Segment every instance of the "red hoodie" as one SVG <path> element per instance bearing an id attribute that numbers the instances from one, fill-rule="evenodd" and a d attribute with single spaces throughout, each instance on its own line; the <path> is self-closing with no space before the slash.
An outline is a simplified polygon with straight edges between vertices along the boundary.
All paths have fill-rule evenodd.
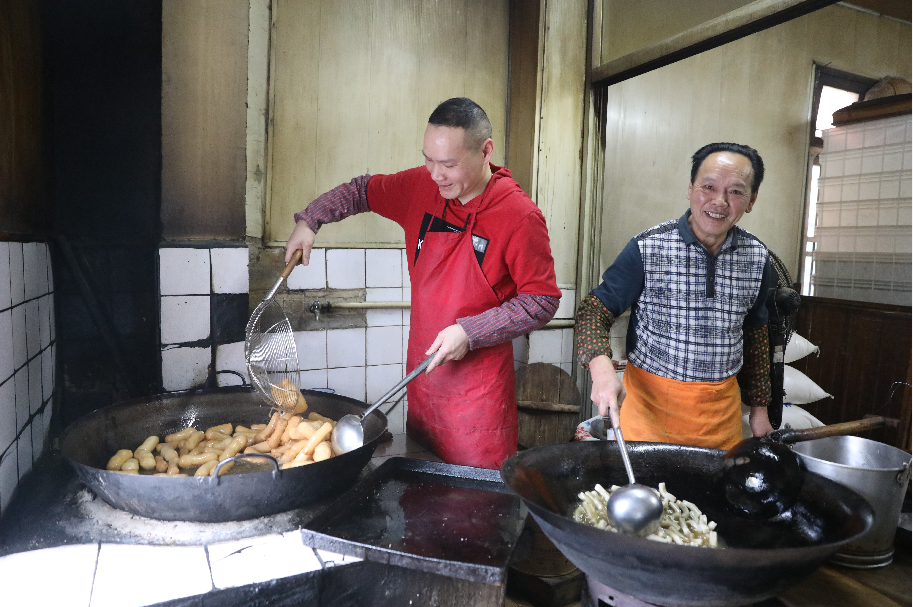
<path id="1" fill-rule="evenodd" d="M 508 169 L 491 165 L 493 175 L 482 194 L 464 205 L 457 200 L 445 201 L 425 166 L 389 175 L 373 175 L 368 182 L 367 197 L 371 211 L 396 222 L 404 229 L 410 276 L 420 253 L 418 246 L 423 222 L 428 223 L 426 216 L 442 218 L 446 204 L 445 222 L 459 227 L 464 226 L 470 213 L 474 213 L 484 199 L 492 201 L 476 219 L 473 235 L 488 241 L 481 264 L 483 273 L 501 303 L 521 294 L 561 297 L 556 280 L 545 220 L 541 212 L 511 177 Z M 413 285 L 413 295 L 420 294 L 421 285 Z"/>

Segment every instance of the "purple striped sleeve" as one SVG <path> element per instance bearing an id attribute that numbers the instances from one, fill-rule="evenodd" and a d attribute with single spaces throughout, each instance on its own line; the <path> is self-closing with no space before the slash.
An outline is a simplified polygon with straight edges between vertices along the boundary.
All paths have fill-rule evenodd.
<path id="1" fill-rule="evenodd" d="M 367 199 L 367 185 L 371 175 L 363 175 L 352 179 L 349 183 L 342 184 L 323 194 L 310 203 L 305 210 L 294 215 L 295 222 L 304 220 L 315 234 L 323 224 L 337 222 L 349 216 L 370 211 Z"/>
<path id="2" fill-rule="evenodd" d="M 513 339 L 519 336 L 541 328 L 552 319 L 557 310 L 560 298 L 546 295 L 520 294 L 501 305 L 474 316 L 457 319 L 457 323 L 461 325 L 470 339 L 470 350 L 496 345 Z"/>

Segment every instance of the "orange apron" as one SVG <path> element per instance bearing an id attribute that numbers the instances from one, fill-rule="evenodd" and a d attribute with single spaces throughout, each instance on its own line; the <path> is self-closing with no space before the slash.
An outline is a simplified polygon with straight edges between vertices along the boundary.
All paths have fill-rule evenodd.
<path id="1" fill-rule="evenodd" d="M 727 450 L 739 442 L 742 434 L 742 423 L 740 390 L 735 376 L 719 382 L 686 382 L 662 377 L 641 369 L 628 362 L 623 377 L 626 394 L 621 411 L 620 420 L 623 433 L 627 440 L 670 443 L 722 449 Z"/>

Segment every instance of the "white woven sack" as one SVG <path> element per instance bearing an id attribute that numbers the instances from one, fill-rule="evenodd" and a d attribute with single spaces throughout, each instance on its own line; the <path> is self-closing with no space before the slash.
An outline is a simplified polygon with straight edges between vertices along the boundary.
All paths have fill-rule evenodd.
<path id="1" fill-rule="evenodd" d="M 834 397 L 826 392 L 802 372 L 788 365 L 784 365 L 784 403 L 789 403 L 795 405 L 806 404 L 816 402 L 825 398 L 832 398 Z"/>
<path id="2" fill-rule="evenodd" d="M 812 353 L 819 353 L 819 347 L 814 345 L 798 333 L 793 332 L 791 337 L 786 347 L 784 357 L 784 362 L 788 364 L 804 357 Z"/>

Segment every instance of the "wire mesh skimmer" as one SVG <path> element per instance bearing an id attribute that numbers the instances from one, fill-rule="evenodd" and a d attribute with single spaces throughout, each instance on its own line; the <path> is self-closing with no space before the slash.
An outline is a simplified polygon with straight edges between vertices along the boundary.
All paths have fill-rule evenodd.
<path id="1" fill-rule="evenodd" d="M 293 413 L 298 405 L 301 394 L 297 386 L 299 378 L 299 368 L 297 350 L 291 325 L 280 304 L 274 300 L 275 294 L 300 260 L 303 251 L 298 250 L 294 254 L 276 282 L 252 314 L 246 327 L 245 356 L 250 379 L 260 395 L 273 407 L 285 413 Z"/>

